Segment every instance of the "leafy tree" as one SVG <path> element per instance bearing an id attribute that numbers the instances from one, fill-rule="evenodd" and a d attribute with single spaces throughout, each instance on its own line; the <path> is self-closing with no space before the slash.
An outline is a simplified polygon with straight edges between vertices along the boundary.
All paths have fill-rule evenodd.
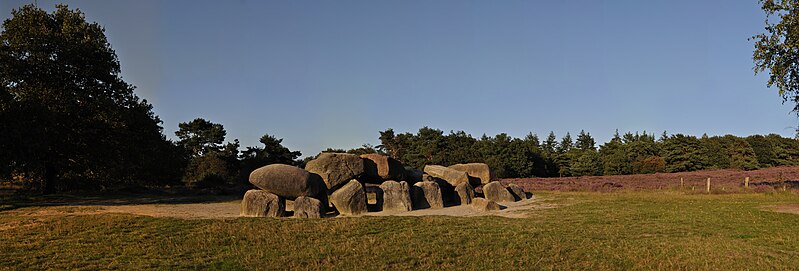
<path id="1" fill-rule="evenodd" d="M 753 135 L 746 138 L 746 141 L 749 143 L 753 150 L 761 167 L 768 167 L 776 165 L 776 154 L 774 150 L 774 146 L 772 142 L 764 136 L 760 135 Z"/>
<path id="2" fill-rule="evenodd" d="M 603 175 L 617 175 L 630 174 L 632 171 L 628 155 L 627 157 L 626 145 L 624 145 L 623 141 L 617 130 L 611 140 L 601 146 L 599 151 L 602 163 Z"/>
<path id="3" fill-rule="evenodd" d="M 771 134 L 765 137 L 770 140 L 774 148 L 775 158 L 775 165 L 790 166 L 799 165 L 799 141 L 795 140 L 796 139 L 785 138 L 775 134 Z"/>
<path id="4" fill-rule="evenodd" d="M 202 118 L 197 118 L 189 122 L 183 123 L 179 123 L 179 130 L 175 132 L 176 135 L 179 139 L 178 144 L 186 149 L 192 157 L 198 157 L 210 152 L 219 151 L 221 150 L 226 136 L 226 132 L 222 124 L 219 124 L 211 122 Z"/>
<path id="5" fill-rule="evenodd" d="M 706 168 L 705 154 L 701 146 L 700 140 L 693 136 L 688 136 L 681 134 L 676 134 L 671 136 L 663 142 L 663 158 L 666 163 L 666 170 L 669 172 L 673 172 L 692 171 L 704 169 Z"/>
<path id="6" fill-rule="evenodd" d="M 730 156 L 730 167 L 733 168 L 745 170 L 752 170 L 760 168 L 757 160 L 757 156 L 752 147 L 745 139 L 727 134 L 724 138 L 727 140 L 726 145 L 727 151 Z"/>
<path id="7" fill-rule="evenodd" d="M 591 137 L 590 133 L 587 133 L 583 130 L 581 130 L 576 140 L 576 148 L 582 151 L 594 151 L 596 150 L 595 143 L 596 145 L 594 138 Z"/>
<path id="8" fill-rule="evenodd" d="M 547 139 L 543 142 L 542 147 L 542 151 L 546 154 L 550 154 L 555 153 L 558 147 L 556 135 L 551 131 L 547 137 Z"/>
<path id="9" fill-rule="evenodd" d="M 82 12 L 70 9 L 65 5 L 57 5 L 55 11 L 49 13 L 33 5 L 26 5 L 12 12 L 12 18 L 4 20 L 0 39 L 0 117 L 3 121 L 2 157 L 6 159 L 2 173 L 15 172 L 39 181 L 44 192 L 81 187 L 106 187 L 122 183 L 148 184 L 168 177 L 170 173 L 179 171 L 182 163 L 180 159 L 172 160 L 174 147 L 161 133 L 160 120 L 152 112 L 152 106 L 134 94 L 133 87 L 120 78 L 120 64 L 100 25 L 87 22 Z M 164 175 L 148 180 L 154 171 Z"/>
<path id="10" fill-rule="evenodd" d="M 559 169 L 557 163 L 557 152 L 558 144 L 557 139 L 555 134 L 551 131 L 548 135 L 546 139 L 542 144 L 541 148 L 543 157 L 545 161 L 546 169 L 546 176 L 557 176 L 560 174 Z"/>
<path id="11" fill-rule="evenodd" d="M 242 151 L 240 156 L 241 162 L 241 175 L 249 175 L 250 172 L 260 167 L 271 164 L 302 164 L 295 161 L 295 160 L 302 155 L 300 151 L 292 151 L 282 145 L 283 139 L 279 139 L 269 134 L 264 134 L 259 141 L 264 146 L 248 147 L 243 151 Z M 344 152 L 342 150 L 335 152 Z"/>
<path id="12" fill-rule="evenodd" d="M 793 111 L 799 114 L 799 60 L 799 49 L 799 34 L 799 0 L 760 0 L 761 7 L 766 14 L 765 27 L 766 33 L 758 34 L 751 38 L 755 41 L 755 49 L 753 53 L 753 58 L 755 65 L 755 73 L 770 70 L 770 75 L 767 85 L 771 87 L 776 85 L 778 91 L 784 102 L 790 100 L 796 104 Z"/>
<path id="13" fill-rule="evenodd" d="M 571 172 L 569 167 L 573 159 L 576 159 L 576 155 L 572 151 L 574 144 L 570 135 L 567 131 L 567 134 L 562 138 L 560 143 L 558 144 L 557 153 L 554 159 L 559 171 L 559 176 L 571 176 Z"/>
<path id="14" fill-rule="evenodd" d="M 543 177 L 548 176 L 548 167 L 555 167 L 549 163 L 545 157 L 542 148 L 541 144 L 537 135 L 532 133 L 528 133 L 528 134 L 523 140 L 525 146 L 527 151 L 529 151 L 529 159 L 532 160 L 532 166 L 530 174 L 522 174 L 521 177 L 527 177 L 534 176 Z"/>
<path id="15" fill-rule="evenodd" d="M 631 162 L 630 173 L 637 174 L 660 172 L 658 167 L 653 167 L 652 162 L 657 161 L 658 158 L 661 151 L 659 146 L 655 139 L 654 135 L 648 135 L 645 130 L 642 134 L 636 132 L 635 134 L 629 133 L 625 134 L 624 138 L 625 146 L 625 150 L 627 153 L 627 160 Z"/>
<path id="16" fill-rule="evenodd" d="M 602 164 L 600 156 L 597 151 L 585 151 L 577 153 L 576 158 L 569 167 L 570 171 L 573 176 L 597 176 L 602 174 Z"/>

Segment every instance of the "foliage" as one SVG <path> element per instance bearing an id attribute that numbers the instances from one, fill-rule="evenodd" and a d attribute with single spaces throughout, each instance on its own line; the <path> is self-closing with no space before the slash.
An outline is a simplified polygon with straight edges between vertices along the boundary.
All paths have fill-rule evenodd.
<path id="1" fill-rule="evenodd" d="M 779 95 L 783 98 L 783 102 L 790 100 L 796 104 L 793 111 L 799 114 L 799 61 L 799 49 L 799 34 L 799 0 L 760 0 L 762 10 L 766 13 L 765 26 L 766 33 L 758 34 L 750 39 L 755 40 L 753 58 L 755 65 L 755 74 L 768 70 L 770 74 L 768 82 L 768 87 L 777 86 Z"/>
<path id="2" fill-rule="evenodd" d="M 419 168 L 432 164 L 449 165 L 460 163 L 481 162 L 488 164 L 497 176 L 510 178 L 519 177 L 585 176 L 639 174 L 692 171 L 713 168 L 731 168 L 749 170 L 771 166 L 799 164 L 799 141 L 775 135 L 742 138 L 730 135 L 698 138 L 680 134 L 670 136 L 664 132 L 657 140 L 654 134 L 629 132 L 620 136 L 617 130 L 612 139 L 599 147 L 595 147 L 596 141 L 585 131 L 579 132 L 576 143 L 568 132 L 559 142 L 552 131 L 542 143 L 536 134 L 529 133 L 523 138 L 515 138 L 503 133 L 493 136 L 483 135 L 477 139 L 462 131 L 452 132 L 446 135 L 440 130 L 424 127 L 417 133 L 396 133 L 391 129 L 380 132 L 381 145 L 376 148 L 401 161 L 407 166 Z M 346 150 L 327 149 L 327 151 L 342 152 Z"/>
<path id="3" fill-rule="evenodd" d="M 226 135 L 226 131 L 221 124 L 213 123 L 202 118 L 198 118 L 186 123 L 179 123 L 179 129 L 175 133 L 179 139 L 178 144 L 188 151 L 191 157 L 198 157 L 210 152 L 219 151 L 222 149 L 224 140 Z"/>
<path id="4" fill-rule="evenodd" d="M 73 188 L 77 185 L 103 188 L 121 183 L 148 184 L 170 182 L 183 165 L 179 155 L 174 155 L 175 147 L 161 134 L 160 119 L 152 113 L 152 105 L 133 94 L 134 87 L 120 78 L 120 64 L 100 25 L 87 22 L 82 12 L 59 4 L 51 14 L 31 4 L 12 11 L 12 18 L 5 20 L 0 38 L 0 119 L 3 127 L 2 152 L 2 173 L 7 175 L 12 173 L 27 176 L 45 192 Z"/>

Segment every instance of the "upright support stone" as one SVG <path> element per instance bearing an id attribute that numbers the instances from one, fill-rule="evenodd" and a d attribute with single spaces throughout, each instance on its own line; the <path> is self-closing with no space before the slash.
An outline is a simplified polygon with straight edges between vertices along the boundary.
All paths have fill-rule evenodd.
<path id="1" fill-rule="evenodd" d="M 361 183 L 356 180 L 352 180 L 331 194 L 330 200 L 339 212 L 340 214 L 347 215 L 358 215 L 367 212 L 367 200 L 365 191 Z"/>
<path id="2" fill-rule="evenodd" d="M 500 202 L 514 202 L 515 200 L 514 196 L 506 189 L 507 188 L 497 181 L 493 181 L 483 186 L 483 191 L 485 198 L 491 201 Z"/>
<path id="3" fill-rule="evenodd" d="M 408 183 L 404 181 L 398 182 L 389 180 L 382 183 L 380 187 L 383 191 L 383 200 L 382 211 L 391 211 L 404 212 L 411 211 L 413 207 L 410 194 L 410 189 Z"/>
<path id="4" fill-rule="evenodd" d="M 474 198 L 474 188 L 468 183 L 462 183 L 455 187 L 455 192 L 457 193 L 459 200 L 459 204 L 462 205 L 467 205 L 472 203 L 472 199 Z"/>
<path id="5" fill-rule="evenodd" d="M 412 188 L 411 197 L 413 204 L 413 209 L 423 209 L 427 208 L 436 209 L 443 208 L 444 206 L 442 198 L 441 191 L 438 184 L 434 182 L 423 181 L 415 184 Z"/>
<path id="6" fill-rule="evenodd" d="M 708 194 L 709 193 L 711 192 L 711 178 L 707 178 L 706 190 Z"/>
<path id="7" fill-rule="evenodd" d="M 509 184 L 507 188 L 512 194 L 516 200 L 523 200 L 527 199 L 527 197 L 526 193 L 522 187 L 518 185 L 512 183 L 510 184 Z"/>
<path id="8" fill-rule="evenodd" d="M 285 210 L 285 198 L 276 195 L 263 190 L 257 190 L 253 189 L 246 192 L 240 206 L 240 216 L 245 217 L 280 217 L 284 216 Z"/>
<path id="9" fill-rule="evenodd" d="M 745 177 L 745 188 L 749 188 L 749 182 L 750 178 L 749 177 Z"/>
<path id="10" fill-rule="evenodd" d="M 323 213 L 325 209 L 321 201 L 317 199 L 309 197 L 302 196 L 294 199 L 294 212 L 293 217 L 298 218 L 321 218 Z"/>

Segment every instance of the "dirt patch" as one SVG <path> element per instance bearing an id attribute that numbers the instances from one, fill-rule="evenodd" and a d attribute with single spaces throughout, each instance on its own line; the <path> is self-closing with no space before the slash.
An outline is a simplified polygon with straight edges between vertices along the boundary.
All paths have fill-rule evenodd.
<path id="1" fill-rule="evenodd" d="M 779 212 L 782 213 L 799 214 L 799 204 L 788 204 L 784 205 L 778 205 L 764 206 L 760 208 L 767 211 Z"/>
<path id="2" fill-rule="evenodd" d="M 143 204 L 121 205 L 97 205 L 88 207 L 82 206 L 60 206 L 24 208 L 3 212 L 5 214 L 23 216 L 52 216 L 75 215 L 91 215 L 113 213 L 121 213 L 157 217 L 169 217 L 185 219 L 231 219 L 239 217 L 239 209 L 240 201 L 231 201 L 227 202 L 172 204 Z M 469 206 L 454 206 L 441 209 L 425 209 L 406 212 L 391 212 L 387 211 L 375 212 L 369 212 L 364 216 L 431 216 L 435 215 L 465 217 L 480 216 L 499 216 L 513 218 L 526 218 L 531 211 L 556 208 L 562 206 L 543 199 L 534 198 L 523 201 L 499 204 L 504 208 L 498 211 L 482 212 L 476 211 Z M 7 228 L 14 228 L 21 225 L 1 225 L 0 229 Z M 288 211 L 293 210 L 293 204 L 289 201 L 286 205 Z"/>
<path id="3" fill-rule="evenodd" d="M 367 216 L 452 216 L 462 217 L 485 216 L 499 216 L 511 218 L 523 218 L 527 217 L 530 211 L 537 210 L 557 208 L 558 204 L 549 203 L 545 200 L 535 198 L 514 202 L 507 202 L 500 203 L 502 209 L 498 211 L 481 212 L 475 210 L 470 206 L 466 205 L 447 207 L 440 209 L 427 209 L 415 210 L 408 212 L 391 212 L 387 211 L 375 212 L 370 212 L 364 215 Z"/>

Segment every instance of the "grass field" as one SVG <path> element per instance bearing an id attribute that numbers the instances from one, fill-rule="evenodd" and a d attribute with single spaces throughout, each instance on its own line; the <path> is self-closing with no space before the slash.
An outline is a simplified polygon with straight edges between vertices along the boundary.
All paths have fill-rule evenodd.
<path id="1" fill-rule="evenodd" d="M 799 204 L 799 197 L 792 193 L 762 193 L 711 195 L 687 194 L 671 191 L 602 193 L 588 192 L 540 192 L 535 197 L 559 208 L 530 211 L 528 218 L 476 217 L 372 217 L 313 219 L 283 219 L 253 218 L 194 220 L 159 218 L 121 214 L 77 215 L 73 211 L 91 207 L 23 207 L 0 212 L 0 268 L 9 270 L 80 269 L 88 270 L 107 269 L 322 269 L 352 270 L 403 269 L 572 269 L 595 270 L 642 269 L 678 270 L 758 270 L 769 269 L 786 270 L 799 268 L 799 215 L 767 211 L 764 206 Z"/>

